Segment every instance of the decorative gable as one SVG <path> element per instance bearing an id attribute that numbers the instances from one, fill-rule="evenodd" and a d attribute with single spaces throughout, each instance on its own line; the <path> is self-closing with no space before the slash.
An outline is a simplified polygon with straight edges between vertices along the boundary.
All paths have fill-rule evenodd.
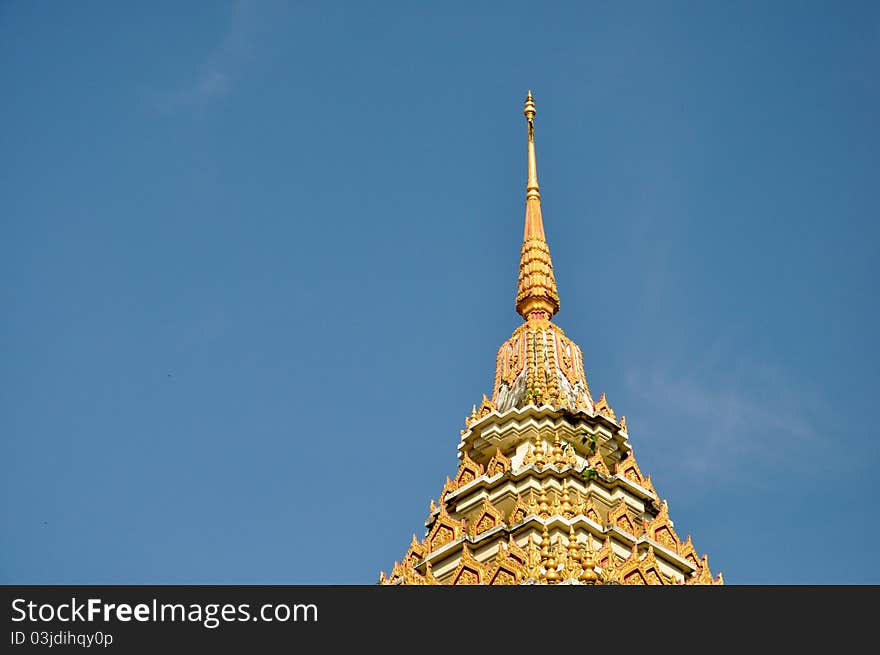
<path id="1" fill-rule="evenodd" d="M 521 561 L 513 558 L 504 543 L 500 541 L 498 553 L 493 566 L 488 569 L 486 576 L 487 583 L 490 585 L 509 585 L 518 584 L 521 580 L 525 578 L 525 569 Z"/>
<path id="2" fill-rule="evenodd" d="M 679 553 L 681 545 L 680 539 L 673 529 L 672 524 L 669 518 L 668 505 L 665 500 L 661 505 L 661 509 L 657 516 L 645 526 L 646 533 L 650 538 L 668 548 L 674 552 Z"/>
<path id="3" fill-rule="evenodd" d="M 481 507 L 476 514 L 476 520 L 471 522 L 471 529 L 470 534 L 475 537 L 480 534 L 493 528 L 505 524 L 503 513 L 499 510 L 485 497 Z"/>
<path id="4" fill-rule="evenodd" d="M 635 459 L 634 455 L 630 454 L 628 457 L 618 462 L 615 466 L 615 473 L 620 475 L 640 486 L 645 487 L 645 479 Z"/>
<path id="5" fill-rule="evenodd" d="M 462 457 L 458 472 L 454 481 L 455 487 L 457 489 L 475 480 L 483 474 L 483 467 L 474 461 L 465 453 Z"/>
<path id="6" fill-rule="evenodd" d="M 502 454 L 500 448 L 496 448 L 496 453 L 489 462 L 486 468 L 486 472 L 489 477 L 494 477 L 511 469 L 511 460 Z"/>
<path id="7" fill-rule="evenodd" d="M 471 554 L 467 544 L 462 544 L 461 558 L 457 567 L 450 578 L 450 584 L 455 585 L 477 585 L 483 583 L 483 567 Z"/>
<path id="8" fill-rule="evenodd" d="M 608 402 L 606 396 L 605 392 L 603 392 L 599 400 L 594 405 L 595 412 L 604 416 L 616 422 L 616 417 L 614 412 Z"/>
<path id="9" fill-rule="evenodd" d="M 441 505 L 439 514 L 432 527 L 426 539 L 428 546 L 428 552 L 433 552 L 453 541 L 461 536 L 461 525 L 450 516 L 447 511 L 445 505 Z"/>
<path id="10" fill-rule="evenodd" d="M 621 499 L 617 505 L 609 511 L 607 523 L 618 528 L 631 535 L 635 535 L 635 530 L 633 522 L 629 515 L 627 505 L 624 499 Z"/>

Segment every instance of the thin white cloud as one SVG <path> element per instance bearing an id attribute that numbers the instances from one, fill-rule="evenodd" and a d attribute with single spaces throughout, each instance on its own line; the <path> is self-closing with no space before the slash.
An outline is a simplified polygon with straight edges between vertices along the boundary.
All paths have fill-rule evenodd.
<path id="1" fill-rule="evenodd" d="M 265 23 L 264 16 L 258 13 L 255 3 L 250 0 L 236 0 L 232 7 L 226 30 L 220 38 L 216 47 L 207 54 L 204 61 L 193 75 L 191 81 L 176 89 L 153 94 L 156 107 L 165 112 L 173 112 L 181 110 L 204 111 L 213 103 L 229 95 L 240 78 L 248 62 L 252 59 L 258 38 L 259 27 Z"/>
<path id="2" fill-rule="evenodd" d="M 799 478 L 814 464 L 821 449 L 821 436 L 817 426 L 818 393 L 808 382 L 797 380 L 778 366 L 722 347 L 717 347 L 685 368 L 678 365 L 657 363 L 648 371 L 628 375 L 627 383 L 642 408 L 640 421 L 634 421 L 634 445 L 649 439 L 663 439 L 664 446 L 659 457 L 670 460 L 696 483 L 707 480 L 745 483 L 760 487 L 768 475 L 794 475 Z"/>

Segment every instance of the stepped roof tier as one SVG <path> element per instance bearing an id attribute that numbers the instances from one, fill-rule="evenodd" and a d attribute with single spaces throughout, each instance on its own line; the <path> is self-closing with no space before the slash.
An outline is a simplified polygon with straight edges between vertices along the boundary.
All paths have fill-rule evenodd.
<path id="1" fill-rule="evenodd" d="M 493 391 L 467 416 L 458 447 L 460 464 L 454 479 L 448 476 L 437 501 L 431 500 L 422 538 L 414 534 L 409 548 L 388 574 L 380 573 L 379 584 L 574 584 L 723 584 L 723 576 L 711 574 L 706 555 L 699 555 L 689 536 L 682 540 L 670 519 L 668 504 L 657 494 L 650 476 L 644 475 L 635 459 L 624 416 L 617 418 L 604 393 L 594 402 L 587 382 L 581 349 L 551 321 L 561 306 L 544 229 L 535 150 L 535 103 L 530 91 L 523 108 L 528 128 L 528 168 L 524 233 L 515 306 L 524 321 L 498 350 Z"/>

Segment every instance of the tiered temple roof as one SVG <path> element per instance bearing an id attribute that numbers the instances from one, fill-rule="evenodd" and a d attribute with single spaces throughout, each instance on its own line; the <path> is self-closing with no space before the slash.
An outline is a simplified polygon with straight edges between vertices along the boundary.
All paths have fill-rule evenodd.
<path id="1" fill-rule="evenodd" d="M 467 416 L 458 449 L 460 464 L 454 479 L 448 477 L 437 502 L 431 500 L 422 538 L 414 534 L 408 550 L 389 572 L 380 574 L 379 584 L 723 584 L 722 575 L 712 576 L 706 555 L 699 556 L 689 535 L 682 541 L 669 516 L 668 504 L 658 496 L 650 477 L 643 474 L 632 451 L 625 417 L 617 418 L 604 393 L 594 402 L 587 382 L 582 351 L 551 320 L 560 306 L 549 247 L 545 238 L 536 163 L 534 129 L 536 108 L 530 92 L 523 108 L 528 127 L 528 172 L 524 234 L 515 307 L 525 321 L 498 350 L 493 393 Z"/>

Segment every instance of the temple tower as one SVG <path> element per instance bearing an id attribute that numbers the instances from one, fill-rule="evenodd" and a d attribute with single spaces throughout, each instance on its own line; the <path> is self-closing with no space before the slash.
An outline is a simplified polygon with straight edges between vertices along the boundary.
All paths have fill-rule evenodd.
<path id="1" fill-rule="evenodd" d="M 485 396 L 466 419 L 458 447 L 460 464 L 454 478 L 447 477 L 437 501 L 432 500 L 421 538 L 414 534 L 410 546 L 388 575 L 381 573 L 379 584 L 723 584 L 722 576 L 712 577 L 706 555 L 699 556 L 689 536 L 682 540 L 670 519 L 668 505 L 658 495 L 649 476 L 643 474 L 634 456 L 625 417 L 615 414 L 604 393 L 594 400 L 587 381 L 582 351 L 551 319 L 561 308 L 549 248 L 544 232 L 535 148 L 535 103 L 529 91 L 524 108 L 528 131 L 528 168 L 525 222 L 515 306 L 524 321 L 498 349 L 492 397 Z"/>

